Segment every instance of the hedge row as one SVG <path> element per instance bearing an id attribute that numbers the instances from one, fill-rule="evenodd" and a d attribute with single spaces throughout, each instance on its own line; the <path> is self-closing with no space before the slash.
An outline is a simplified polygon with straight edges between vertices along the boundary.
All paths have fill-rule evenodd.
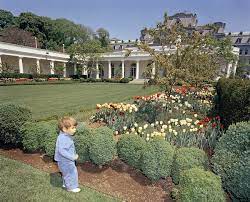
<path id="1" fill-rule="evenodd" d="M 15 79 L 22 78 L 26 78 L 30 79 L 37 78 L 46 78 L 44 79 L 53 78 L 58 78 L 62 77 L 62 75 L 54 74 L 36 74 L 20 73 L 0 73 L 0 79 L 3 78 L 17 78 Z"/>
<path id="2" fill-rule="evenodd" d="M 91 82 L 89 83 L 98 82 L 102 82 L 117 83 L 127 83 L 132 80 L 128 78 L 123 78 L 119 80 L 111 79 L 98 79 L 90 78 L 86 78 L 84 79 L 80 79 L 80 82 Z"/>
<path id="3" fill-rule="evenodd" d="M 233 123 L 250 120 L 250 112 L 249 114 L 250 106 L 250 80 L 234 79 L 220 79 L 216 87 L 218 96 L 217 103 L 217 109 L 222 119 L 223 124 L 227 127 Z"/>
<path id="4" fill-rule="evenodd" d="M 250 152 L 250 122 L 241 122 L 236 124 L 231 125 L 226 132 L 220 139 L 216 146 L 214 155 L 212 159 L 213 169 L 215 173 L 221 176 L 223 182 L 223 186 L 230 192 L 235 200 L 244 201 L 250 201 L 250 158 L 249 160 Z"/>
<path id="5" fill-rule="evenodd" d="M 119 140 L 117 146 L 118 154 L 119 158 L 123 160 L 132 166 L 136 168 L 141 170 L 150 180 L 155 181 L 160 179 L 166 177 L 170 176 L 173 159 L 174 152 L 174 148 L 167 142 L 160 139 L 156 138 L 148 142 L 147 142 L 142 138 L 138 136 L 133 134 L 123 135 Z"/>

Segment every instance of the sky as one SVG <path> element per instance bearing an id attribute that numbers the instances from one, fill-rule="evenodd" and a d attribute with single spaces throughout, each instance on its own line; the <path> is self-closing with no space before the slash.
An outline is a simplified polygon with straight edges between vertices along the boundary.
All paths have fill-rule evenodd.
<path id="1" fill-rule="evenodd" d="M 154 27 L 156 23 L 162 21 L 164 12 L 168 12 L 168 15 L 172 15 L 178 12 L 196 13 L 198 17 L 198 25 L 221 21 L 226 23 L 226 31 L 229 32 L 250 31 L 250 0 L 0 0 L 0 9 L 11 11 L 16 16 L 23 12 L 32 12 L 38 15 L 50 17 L 54 19 L 59 18 L 65 18 L 71 20 L 76 23 L 91 27 L 94 30 L 102 27 L 108 30 L 111 38 L 114 37 L 125 40 L 130 39 L 135 39 L 140 37 L 140 30 L 146 27 Z"/>

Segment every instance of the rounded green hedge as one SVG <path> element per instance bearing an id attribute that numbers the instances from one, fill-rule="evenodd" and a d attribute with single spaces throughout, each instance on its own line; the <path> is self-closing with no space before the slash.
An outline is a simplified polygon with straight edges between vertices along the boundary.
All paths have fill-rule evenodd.
<path id="1" fill-rule="evenodd" d="M 75 143 L 76 151 L 79 156 L 78 162 L 85 162 L 90 160 L 89 153 L 89 149 L 93 134 L 93 130 L 92 130 L 85 125 L 83 124 L 79 124 L 78 128 L 77 126 L 77 131 L 75 135 Z"/>
<path id="2" fill-rule="evenodd" d="M 198 167 L 187 170 L 185 170 L 181 173 L 179 185 L 180 188 L 179 193 L 179 199 L 180 201 L 191 202 L 198 202 L 202 201 L 211 202 L 224 202 L 225 198 L 224 191 L 223 191 L 220 177 L 216 175 L 209 171 L 204 171 L 203 169 L 199 168 L 196 168 Z"/>
<path id="3" fill-rule="evenodd" d="M 180 173 L 184 170 L 190 169 L 196 167 L 200 167 L 206 169 L 208 165 L 208 158 L 206 154 L 203 150 L 196 148 L 190 147 L 192 148 L 186 148 L 185 147 L 177 149 L 175 153 L 173 162 L 172 175 L 173 182 L 176 184 L 180 183 L 179 182 Z"/>
<path id="4" fill-rule="evenodd" d="M 23 124 L 28 121 L 32 121 L 32 115 L 30 110 L 26 107 L 13 104 L 0 104 L 0 142 L 4 144 L 11 144 L 16 145 L 20 143 L 21 141 L 20 129 Z"/>
<path id="5" fill-rule="evenodd" d="M 49 124 L 45 122 L 27 122 L 21 127 L 21 131 L 22 143 L 24 150 L 26 150 L 30 152 L 39 151 L 44 151 L 45 141 L 47 137 L 50 132 L 50 124 Z"/>
<path id="6" fill-rule="evenodd" d="M 139 169 L 140 167 L 140 163 L 143 151 L 146 146 L 146 142 L 144 139 L 137 135 L 131 134 L 127 135 L 123 135 L 119 140 L 117 144 L 117 147 L 118 155 L 120 159 L 125 161 L 127 164 Z"/>
<path id="7" fill-rule="evenodd" d="M 215 149 L 215 153 L 211 161 L 212 163 L 213 171 L 217 174 L 221 176 L 223 183 L 223 185 L 236 199 L 244 201 L 245 200 L 249 200 L 250 196 L 249 191 L 250 186 L 249 179 L 250 168 L 249 164 L 250 144 L 250 122 L 241 122 L 232 125 L 231 124 L 225 134 L 220 138 L 217 144 Z M 235 181 L 238 184 L 234 184 Z"/>
<path id="8" fill-rule="evenodd" d="M 53 158 L 55 153 L 55 151 L 56 141 L 58 136 L 59 130 L 58 131 L 57 121 L 53 121 L 55 120 L 47 122 L 48 125 L 47 126 L 48 132 L 46 136 L 46 138 L 44 142 L 44 146 L 45 154 L 50 157 Z"/>
<path id="9" fill-rule="evenodd" d="M 154 139 L 147 142 L 146 146 L 143 151 L 141 163 L 141 169 L 144 175 L 146 175 L 150 180 L 155 181 L 160 180 L 158 179 L 170 176 L 173 160 L 174 152 L 174 148 L 166 141 L 158 138 L 154 138 Z"/>
<path id="10" fill-rule="evenodd" d="M 108 163 L 113 160 L 113 159 L 116 154 L 116 144 L 113 138 L 113 131 L 110 129 L 106 127 L 101 127 L 94 130 L 92 131 L 94 131 L 89 150 L 89 155 L 92 162 L 98 165 L 103 165 Z"/>

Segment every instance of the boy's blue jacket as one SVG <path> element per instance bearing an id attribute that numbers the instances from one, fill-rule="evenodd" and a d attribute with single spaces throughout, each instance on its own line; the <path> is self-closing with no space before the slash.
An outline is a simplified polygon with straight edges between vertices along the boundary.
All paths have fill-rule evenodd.
<path id="1" fill-rule="evenodd" d="M 76 160 L 75 157 L 76 154 L 75 147 L 74 143 L 73 138 L 72 136 L 65 133 L 61 131 L 60 132 L 58 136 L 56 144 L 55 155 L 54 157 L 55 161 L 74 161 Z"/>

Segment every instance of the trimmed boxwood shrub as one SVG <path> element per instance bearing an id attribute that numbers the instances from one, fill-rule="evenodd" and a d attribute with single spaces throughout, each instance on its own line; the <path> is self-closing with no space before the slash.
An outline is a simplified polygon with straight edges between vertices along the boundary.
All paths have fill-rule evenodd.
<path id="1" fill-rule="evenodd" d="M 198 202 L 202 201 L 211 202 L 224 202 L 225 198 L 224 191 L 223 191 L 220 177 L 216 175 L 209 171 L 204 171 L 203 169 L 197 168 L 191 168 L 193 169 L 186 170 L 181 173 L 179 187 L 180 185 L 180 193 L 179 197 L 180 201 L 191 202 Z"/>
<path id="2" fill-rule="evenodd" d="M 248 152 L 241 156 L 239 158 L 232 166 L 228 171 L 224 183 L 225 188 L 231 192 L 231 195 L 233 199 L 233 201 L 249 201 L 250 199 L 250 191 L 249 193 L 250 187 L 250 181 L 249 183 L 250 177 L 250 153 L 248 150 Z"/>
<path id="3" fill-rule="evenodd" d="M 230 124 L 243 121 L 247 121 L 250 120 L 250 115 L 249 111 L 250 105 L 250 101 L 249 97 L 250 93 L 250 80 L 234 79 L 220 79 L 216 87 L 218 96 L 217 103 L 217 107 L 219 114 L 222 118 L 222 122 L 226 127 L 227 128 Z"/>
<path id="4" fill-rule="evenodd" d="M 119 158 L 122 160 L 124 160 L 127 164 L 139 169 L 140 167 L 140 163 L 142 155 L 142 153 L 146 145 L 146 141 L 144 139 L 137 135 L 131 134 L 127 135 L 123 135 L 119 140 L 117 144 L 117 149 Z"/>
<path id="5" fill-rule="evenodd" d="M 77 131 L 75 135 L 75 143 L 76 151 L 79 156 L 79 157 L 78 161 L 81 162 L 89 161 L 90 159 L 89 154 L 89 150 L 90 144 L 92 140 L 93 132 L 93 130 L 89 128 L 85 125 L 82 123 L 77 127 Z"/>
<path id="6" fill-rule="evenodd" d="M 58 135 L 59 131 L 57 125 L 57 121 L 53 121 L 55 120 L 47 122 L 48 126 L 48 133 L 44 142 L 44 146 L 45 154 L 50 157 L 52 158 L 54 157 L 56 142 Z"/>
<path id="7" fill-rule="evenodd" d="M 30 110 L 26 107 L 14 104 L 0 104 L 0 143 L 17 145 L 17 144 L 21 142 L 20 129 L 23 124 L 28 121 L 32 121 L 32 115 Z"/>
<path id="8" fill-rule="evenodd" d="M 160 180 L 158 179 L 170 176 L 173 161 L 174 149 L 168 142 L 159 138 L 153 138 L 155 139 L 148 141 L 142 155 L 141 168 L 143 174 L 147 176 L 150 180 L 155 181 Z"/>
<path id="9" fill-rule="evenodd" d="M 113 158 L 116 154 L 116 144 L 113 138 L 113 131 L 107 127 L 102 127 L 95 129 L 93 135 L 89 150 L 89 152 L 90 158 L 92 162 L 98 165 L 103 165 L 109 163 Z"/>
<path id="10" fill-rule="evenodd" d="M 250 167 L 249 157 L 250 151 L 250 122 L 242 122 L 230 125 L 226 133 L 222 136 L 217 144 L 215 149 L 215 153 L 212 159 L 213 170 L 217 174 L 221 176 L 223 182 L 223 186 L 232 194 L 234 198 L 242 201 L 250 199 L 249 189 L 250 187 L 249 179 Z"/>
<path id="11" fill-rule="evenodd" d="M 50 129 L 52 125 L 46 122 L 27 122 L 21 127 L 21 131 L 22 143 L 24 150 L 26 150 L 30 152 L 39 151 L 44 151 L 45 144 L 45 140 L 46 140 L 51 131 Z"/>
<path id="12" fill-rule="evenodd" d="M 128 78 L 122 78 L 120 81 L 120 83 L 129 83 L 130 81 L 130 79 Z"/>
<path id="13" fill-rule="evenodd" d="M 184 170 L 190 169 L 196 167 L 200 167 L 206 169 L 208 166 L 208 158 L 206 154 L 203 150 L 196 148 L 186 148 L 185 147 L 177 149 L 175 153 L 173 162 L 172 175 L 173 182 L 176 184 L 180 183 L 179 182 L 180 173 Z"/>

